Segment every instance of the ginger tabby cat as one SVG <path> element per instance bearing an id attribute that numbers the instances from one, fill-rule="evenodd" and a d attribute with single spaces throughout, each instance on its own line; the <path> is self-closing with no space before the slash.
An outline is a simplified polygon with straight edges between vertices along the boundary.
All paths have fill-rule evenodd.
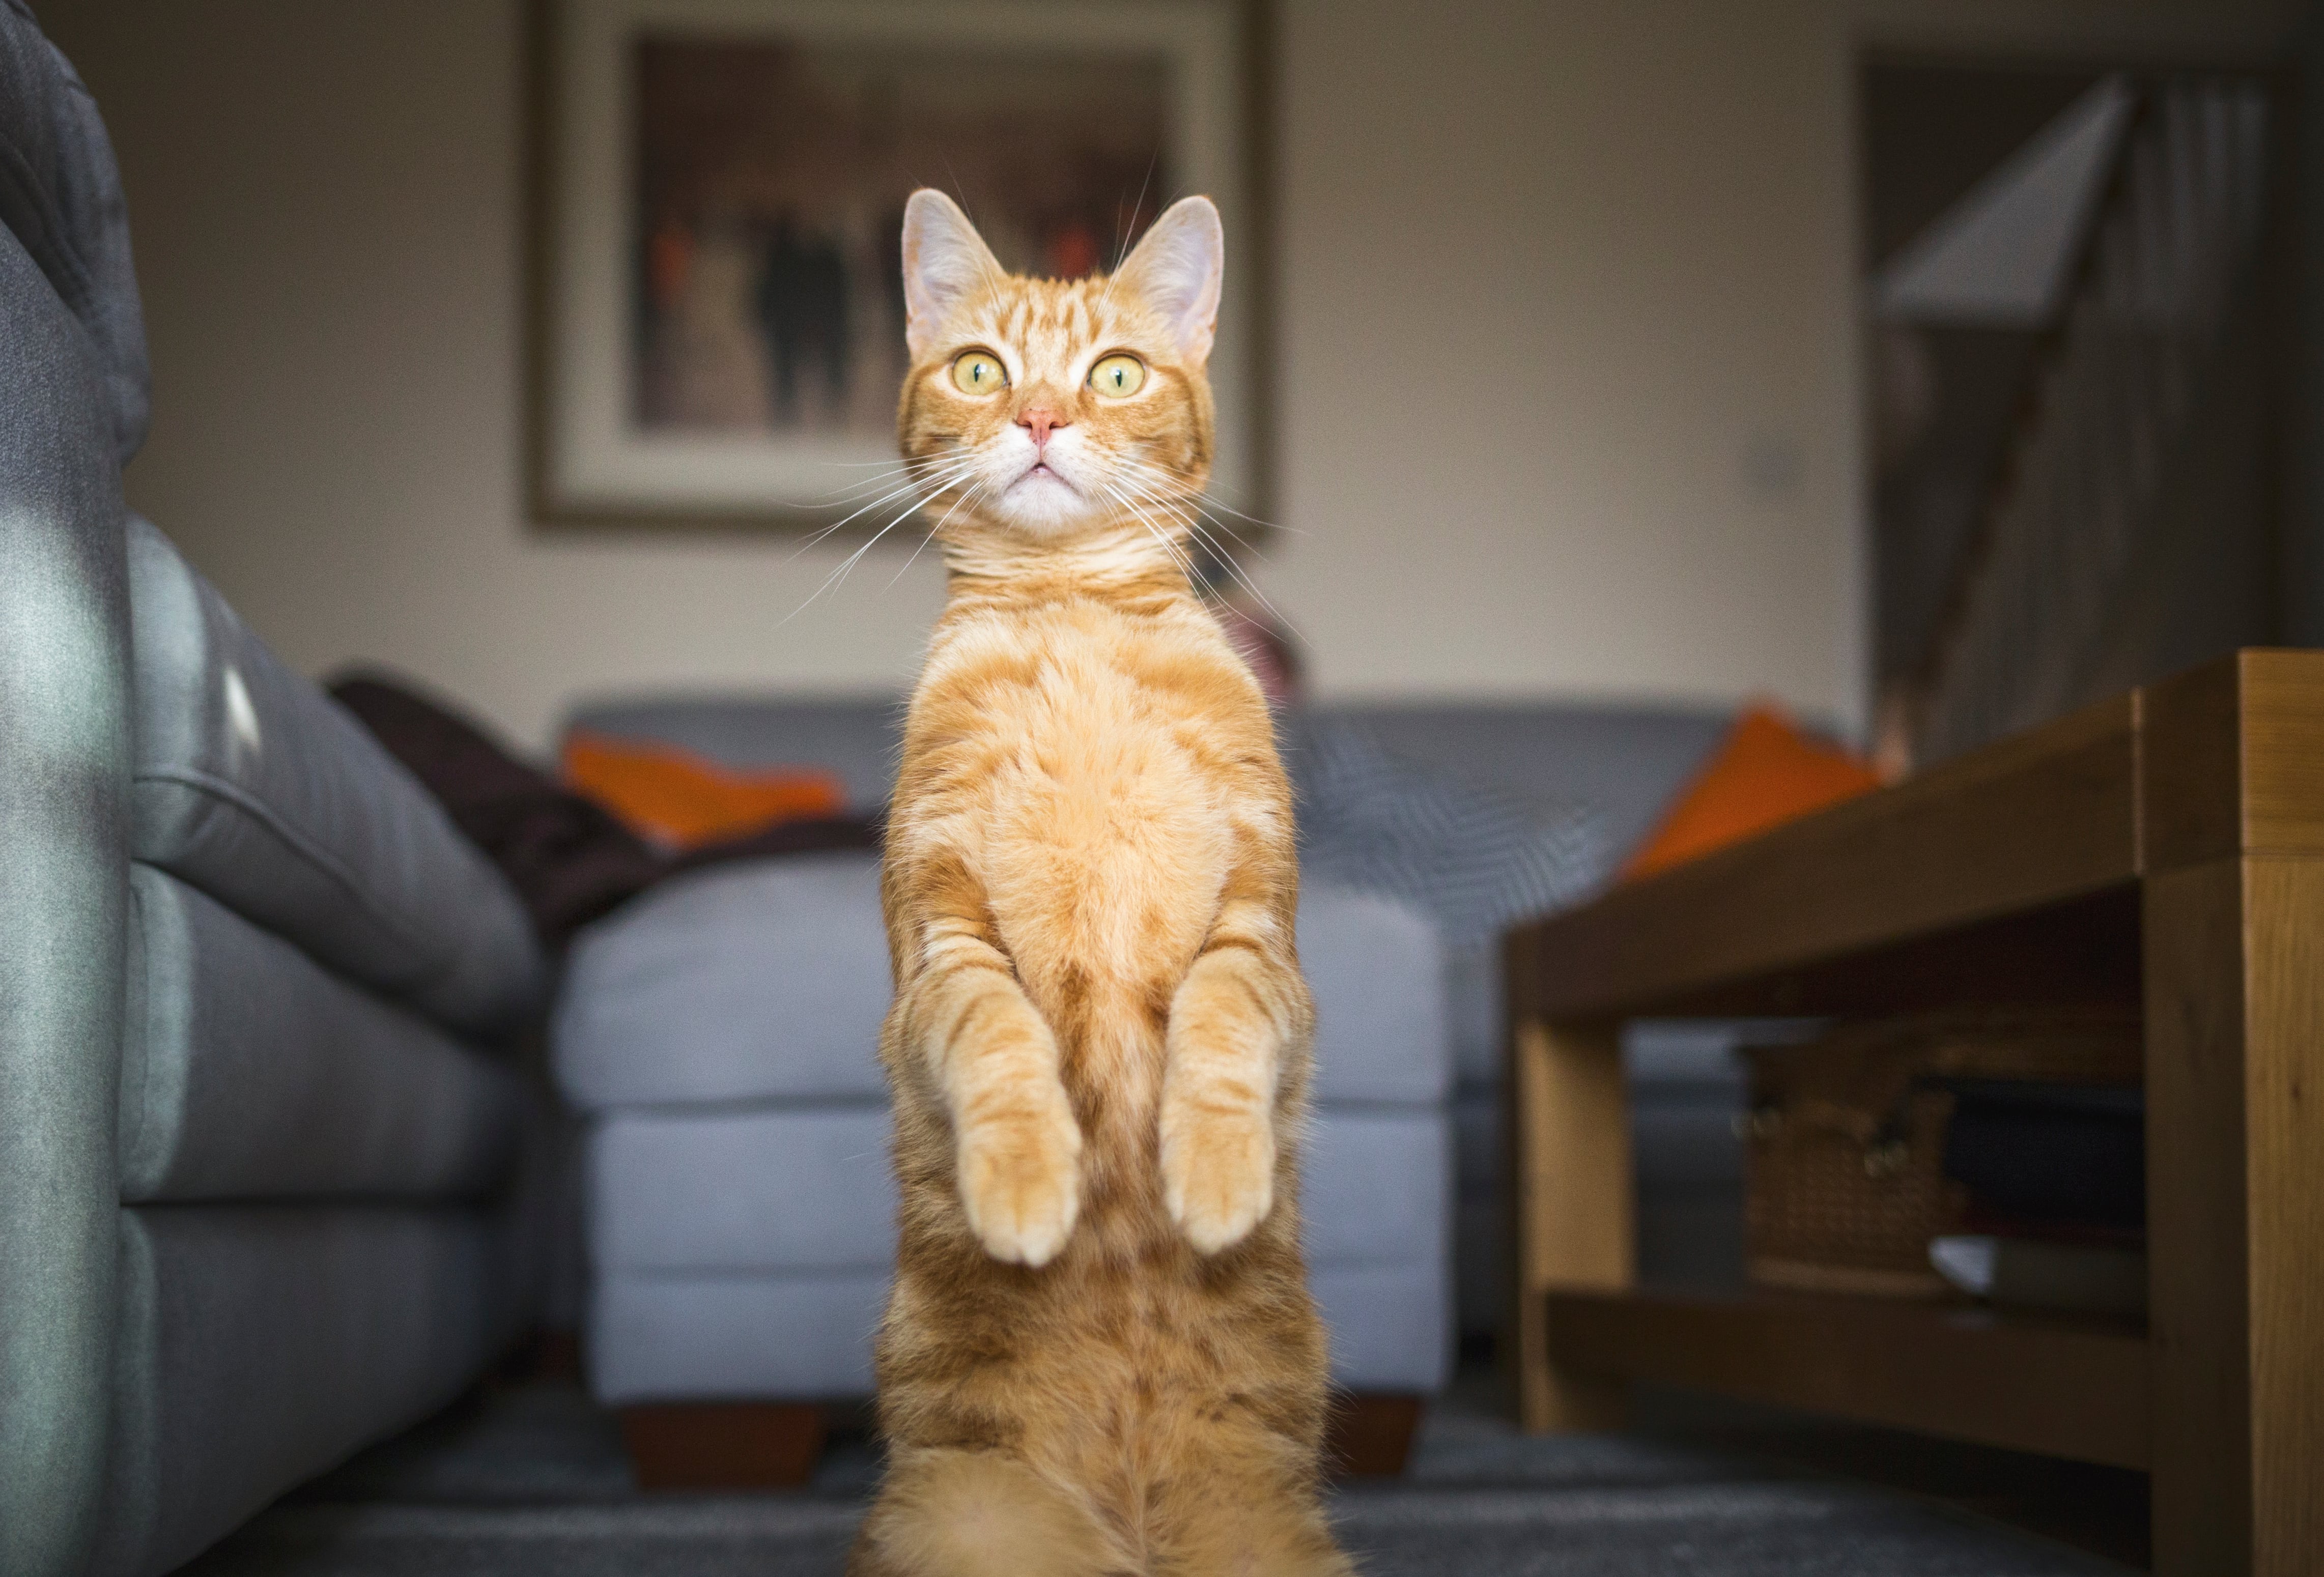
<path id="1" fill-rule="evenodd" d="M 882 1034 L 901 1194 L 899 1266 L 876 1352 L 888 1477 L 854 1548 L 853 1577 L 1154 1577 L 1351 1573 L 1321 1511 L 1317 1462 L 1325 1408 L 1326 1342 L 1304 1280 L 1296 1169 L 1314 1019 L 1294 944 L 1296 880 L 1291 799 L 1259 688 L 1188 585 L 1181 543 L 1212 461 L 1214 415 L 1204 372 L 1219 303 L 1223 241 L 1215 208 L 1191 198 L 1167 210 L 1113 277 L 1045 281 L 1006 275 L 955 204 L 925 189 L 908 207 L 903 248 L 911 359 L 898 417 L 902 452 L 927 484 L 950 586 L 910 709 L 887 837 L 882 893 L 897 992 Z"/>

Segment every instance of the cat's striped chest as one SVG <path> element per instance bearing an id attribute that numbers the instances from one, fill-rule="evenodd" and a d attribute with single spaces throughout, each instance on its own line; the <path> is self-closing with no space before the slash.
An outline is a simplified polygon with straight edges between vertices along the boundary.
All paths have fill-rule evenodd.
<path id="1" fill-rule="evenodd" d="M 920 710 L 944 708 L 954 728 L 943 793 L 1002 943 L 1036 1001 L 1079 982 L 1142 993 L 1167 988 L 1184 973 L 1214 918 L 1232 854 L 1234 787 L 1204 748 L 1206 689 L 1187 680 L 1235 659 L 1212 628 L 1074 609 L 1010 627 L 970 628 L 933 652 Z"/>

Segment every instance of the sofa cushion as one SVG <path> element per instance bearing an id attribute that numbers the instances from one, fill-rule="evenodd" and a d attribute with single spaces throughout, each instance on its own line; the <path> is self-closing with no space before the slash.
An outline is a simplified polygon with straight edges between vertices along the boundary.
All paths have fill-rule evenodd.
<path id="1" fill-rule="evenodd" d="M 567 733 L 561 752 L 560 775 L 567 785 L 616 814 L 625 825 L 659 848 L 691 849 L 751 837 L 785 821 L 827 819 L 845 814 L 848 803 L 845 787 L 834 773 L 806 768 L 736 770 L 662 743 L 637 743 L 576 731 Z"/>
<path id="2" fill-rule="evenodd" d="M 804 765 L 833 773 L 844 783 L 851 807 L 868 811 L 886 805 L 890 797 L 899 759 L 905 698 L 899 695 L 854 698 L 760 700 L 704 696 L 675 696 L 594 703 L 568 718 L 568 730 L 604 737 L 669 745 L 740 770 Z"/>
<path id="3" fill-rule="evenodd" d="M 1303 883 L 1296 933 L 1301 963 L 1309 982 L 1317 1014 L 1314 1099 L 1322 1104 L 1346 1102 L 1416 1106 L 1440 1103 L 1449 1092 L 1452 1074 L 1443 952 L 1431 922 L 1416 909 L 1386 896 L 1321 882 Z"/>
<path id="4" fill-rule="evenodd" d="M 886 1092 L 877 1060 L 878 1034 L 891 995 L 886 938 L 881 918 L 877 856 L 866 853 L 835 853 L 742 863 L 670 881 L 579 934 L 571 953 L 553 1027 L 556 1070 L 563 1093 L 582 1109 L 765 1100 L 882 1099 Z"/>
<path id="5" fill-rule="evenodd" d="M 1430 916 L 1446 940 L 1466 945 L 1492 940 L 1517 920 L 1563 907 L 1600 878 L 1606 862 L 1595 809 L 1581 802 L 1545 806 L 1462 781 L 1435 763 L 1411 763 L 1385 750 L 1359 726 L 1330 718 L 1287 718 L 1281 733 L 1284 761 L 1299 804 L 1300 859 L 1305 877 L 1400 898 Z"/>
<path id="6" fill-rule="evenodd" d="M 889 1161 L 888 1117 L 883 1105 L 772 1111 L 615 1113 L 595 1122 L 586 1140 L 586 1172 L 592 1262 L 605 1272 L 874 1271 L 884 1277 L 896 1254 L 896 1194 Z"/>
<path id="7" fill-rule="evenodd" d="M 881 1100 L 885 1091 L 876 1056 L 880 1026 L 892 994 L 875 855 L 850 853 L 798 857 L 719 868 L 669 882 L 581 933 L 571 955 L 554 1026 L 557 1075 L 567 1096 L 583 1109 L 766 1101 Z M 1319 1010 L 1316 1100 L 1424 1106 L 1443 1100 L 1451 1077 L 1442 954 L 1427 920 L 1391 899 L 1318 884 L 1304 890 L 1298 923 L 1299 946 Z"/>
<path id="8" fill-rule="evenodd" d="M 1451 1117 L 1447 1111 L 1376 1111 L 1324 1106 L 1313 1118 L 1303 1157 L 1301 1192 L 1305 1238 L 1309 1263 L 1314 1268 L 1390 1264 L 1425 1267 L 1439 1280 L 1450 1276 L 1450 1237 L 1453 1200 Z"/>
<path id="9" fill-rule="evenodd" d="M 1880 776 L 1870 764 L 1843 746 L 1809 734 L 1778 707 L 1764 703 L 1745 708 L 1725 738 L 1666 809 L 1651 835 L 1625 862 L 1618 875 L 1622 881 L 1639 880 L 1743 841 L 1775 826 L 1882 787 Z"/>
<path id="10" fill-rule="evenodd" d="M 596 1120 L 587 1138 L 586 1169 L 592 1262 L 605 1273 L 702 1274 L 886 1272 L 894 1259 L 896 1203 L 884 1108 L 862 1106 L 770 1110 L 616 1112 Z M 1452 1179 L 1450 1117 L 1443 1112 L 1324 1107 L 1312 1120 L 1303 1165 L 1303 1222 L 1309 1262 L 1317 1268 L 1396 1265 L 1421 1268 L 1440 1283 L 1449 1275 Z"/>
<path id="11" fill-rule="evenodd" d="M 890 1275 L 885 1269 L 821 1274 L 697 1275 L 628 1272 L 604 1272 L 592 1285 L 586 1319 L 585 1351 L 591 1392 L 603 1404 L 619 1406 L 649 1401 L 849 1398 L 872 1394 L 872 1342 L 886 1301 Z"/>
<path id="12" fill-rule="evenodd" d="M 410 774 L 314 685 L 282 664 L 151 524 L 133 519 L 129 537 L 136 724 L 132 804 L 133 852 L 296 944 L 319 961 L 464 1033 L 488 1037 L 512 1028 L 539 1002 L 546 968 L 516 895 Z"/>
<path id="13" fill-rule="evenodd" d="M 1451 1289 L 1444 1277 L 1416 1266 L 1364 1266 L 1314 1267 L 1308 1283 L 1328 1333 L 1331 1371 L 1334 1384 L 1348 1390 L 1429 1395 L 1443 1389 L 1450 1378 L 1453 1356 Z"/>
<path id="14" fill-rule="evenodd" d="M 492 1218 L 462 1209 L 160 1206 L 120 1211 L 119 1301 L 110 1462 L 99 1549 L 89 1569 L 102 1577 L 143 1577 L 174 1569 L 300 1481 L 337 1463 L 357 1448 L 429 1416 L 451 1400 L 512 1334 L 518 1309 L 503 1273 L 507 1250 Z"/>
<path id="15" fill-rule="evenodd" d="M 505 1176 L 517 1147 L 523 1096 L 514 1074 L 465 1049 L 418 1016 L 323 970 L 300 951 L 161 871 L 133 864 L 128 1015 L 123 1041 L 118 1157 L 124 1202 L 340 1197 L 454 1199 L 480 1196 Z"/>

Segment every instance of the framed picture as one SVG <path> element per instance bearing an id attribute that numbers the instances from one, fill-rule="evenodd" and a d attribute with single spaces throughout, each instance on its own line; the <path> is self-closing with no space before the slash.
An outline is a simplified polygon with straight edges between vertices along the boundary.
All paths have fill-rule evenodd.
<path id="1" fill-rule="evenodd" d="M 903 201 L 918 186 L 938 186 L 961 199 L 1005 266 L 1058 278 L 1111 268 L 1149 220 L 1181 194 L 1208 193 L 1222 210 L 1230 247 L 1220 333 L 1211 364 L 1221 427 L 1215 492 L 1245 509 L 1260 484 L 1257 373 L 1263 248 L 1250 197 L 1248 14 L 1239 0 L 537 0 L 530 431 L 534 513 L 545 524 L 811 529 L 846 513 L 835 502 L 895 453 L 894 412 L 906 360 L 899 247 Z"/>

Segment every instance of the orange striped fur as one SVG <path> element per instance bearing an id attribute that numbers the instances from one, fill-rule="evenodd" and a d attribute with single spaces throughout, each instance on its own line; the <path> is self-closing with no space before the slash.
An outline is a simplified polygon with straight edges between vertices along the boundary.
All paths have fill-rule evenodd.
<path id="1" fill-rule="evenodd" d="M 1111 281 L 1042 281 L 1005 276 L 950 200 L 922 191 L 908 211 L 905 255 L 914 363 L 899 403 L 900 446 L 931 485 L 951 582 L 908 716 L 882 879 L 897 994 L 883 1032 L 901 1197 L 899 1266 L 876 1353 L 889 1473 L 853 1555 L 853 1577 L 1098 1577 L 1350 1573 L 1320 1508 L 1317 1461 L 1327 1385 L 1324 1338 L 1304 1280 L 1296 1167 L 1314 1015 L 1296 953 L 1292 804 L 1260 692 L 1182 571 L 1185 505 L 1208 479 L 1213 419 L 1204 368 L 1217 305 L 1218 217 L 1199 198 L 1173 207 Z M 1138 358 L 1144 385 L 1120 399 L 1090 387 L 1092 366 L 1116 353 Z M 953 367 L 970 350 L 996 359 L 1007 383 L 965 393 Z"/>

